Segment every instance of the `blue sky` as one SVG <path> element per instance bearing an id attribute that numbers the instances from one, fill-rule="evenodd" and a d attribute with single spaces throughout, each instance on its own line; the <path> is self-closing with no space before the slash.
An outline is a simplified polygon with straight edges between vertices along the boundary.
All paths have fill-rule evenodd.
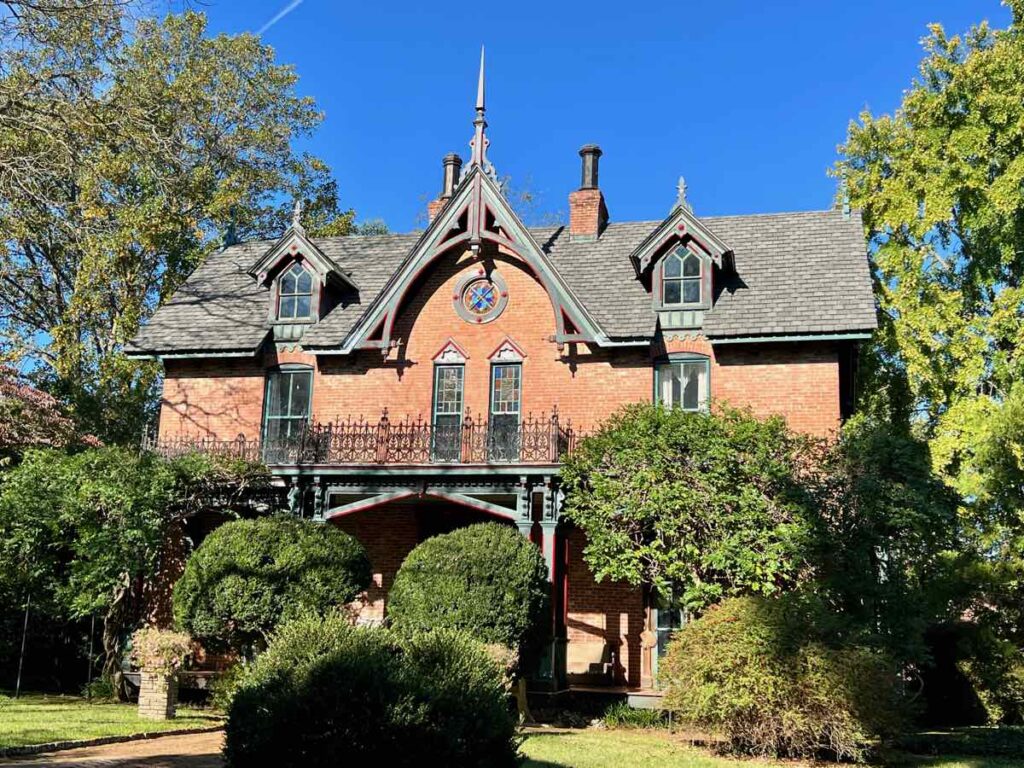
<path id="1" fill-rule="evenodd" d="M 698 216 L 828 208 L 836 186 L 826 175 L 850 121 L 865 107 L 876 113 L 893 111 L 915 74 L 928 22 L 941 22 L 948 31 L 960 31 L 985 18 L 998 27 L 1009 24 L 1009 12 L 995 0 L 761 0 L 589 3 L 519 1 L 511 3 L 387 2 L 342 3 L 337 0 L 211 0 L 203 5 L 213 32 L 258 31 L 286 10 L 262 35 L 281 60 L 296 66 L 300 93 L 314 97 L 327 116 L 316 135 L 302 146 L 327 160 L 339 181 L 344 206 L 355 207 L 360 219 L 383 218 L 395 232 L 414 228 L 427 200 L 439 191 L 442 155 L 453 150 L 467 157 L 480 44 L 486 44 L 490 157 L 500 174 L 538 194 L 543 211 L 567 211 L 567 195 L 579 184 L 578 147 L 591 141 L 602 145 L 601 185 L 613 220 L 660 219 L 674 201 L 676 179 L 685 174 Z"/>

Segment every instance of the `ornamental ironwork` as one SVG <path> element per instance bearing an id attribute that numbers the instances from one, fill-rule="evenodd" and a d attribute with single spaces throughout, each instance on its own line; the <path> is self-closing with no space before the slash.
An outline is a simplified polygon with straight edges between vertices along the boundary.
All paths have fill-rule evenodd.
<path id="1" fill-rule="evenodd" d="M 290 436 L 261 441 L 247 439 L 241 435 L 233 441 L 194 437 L 181 437 L 168 439 L 146 438 L 142 447 L 171 457 L 197 452 L 264 461 L 271 466 L 320 465 L 333 466 L 420 465 L 558 464 L 564 456 L 572 452 L 583 435 L 569 422 L 561 422 L 557 411 L 539 417 L 529 414 L 517 423 L 476 420 L 467 414 L 458 424 L 433 424 L 421 417 L 392 420 L 386 409 L 378 421 L 371 421 L 361 417 L 307 425 Z"/>

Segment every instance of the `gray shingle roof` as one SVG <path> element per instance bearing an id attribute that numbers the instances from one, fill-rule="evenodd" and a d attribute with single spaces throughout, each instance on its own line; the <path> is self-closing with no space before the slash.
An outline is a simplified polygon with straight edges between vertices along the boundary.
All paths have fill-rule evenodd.
<path id="1" fill-rule="evenodd" d="M 733 249 L 738 274 L 722 281 L 712 310 L 705 316 L 704 331 L 711 338 L 775 335 L 861 332 L 876 327 L 875 307 L 860 217 L 845 218 L 837 211 L 701 218 L 703 222 Z M 266 292 L 245 272 L 272 243 L 255 242 L 234 246 L 213 254 L 157 312 L 129 347 L 129 352 L 159 354 L 241 351 L 255 352 L 270 332 Z M 657 329 L 649 295 L 637 279 L 628 256 L 661 222 L 611 222 L 596 242 L 570 242 L 566 227 L 531 230 L 571 290 L 610 338 L 647 338 Z M 305 335 L 304 343 L 312 347 L 338 347 L 418 240 L 417 234 L 315 239 L 317 246 L 343 269 L 351 272 L 360 289 L 358 296 L 337 306 Z"/>

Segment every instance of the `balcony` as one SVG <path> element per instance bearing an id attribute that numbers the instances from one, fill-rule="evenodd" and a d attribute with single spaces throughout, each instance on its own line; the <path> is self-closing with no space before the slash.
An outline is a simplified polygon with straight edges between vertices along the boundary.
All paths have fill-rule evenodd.
<path id="1" fill-rule="evenodd" d="M 146 437 L 142 448 L 170 457 L 199 452 L 255 461 L 262 460 L 270 467 L 314 465 L 323 466 L 504 465 L 557 465 L 565 455 L 572 452 L 582 435 L 573 428 L 571 421 L 561 424 L 556 408 L 550 415 L 536 418 L 531 415 L 519 421 L 476 421 L 467 415 L 458 424 L 433 424 L 421 418 L 391 421 L 386 408 L 377 422 L 358 418 L 306 425 L 295 436 L 261 440 L 239 435 L 233 440 L 186 436 L 166 439 Z"/>

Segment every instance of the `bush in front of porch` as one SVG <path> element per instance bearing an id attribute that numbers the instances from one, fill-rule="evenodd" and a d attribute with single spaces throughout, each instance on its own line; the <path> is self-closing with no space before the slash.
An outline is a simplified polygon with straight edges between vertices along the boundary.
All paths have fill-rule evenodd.
<path id="1" fill-rule="evenodd" d="M 352 627 L 342 616 L 332 615 L 325 618 L 307 617 L 283 625 L 248 673 L 232 703 L 227 724 L 225 754 L 227 768 L 255 765 L 310 768 L 344 765 L 420 766 L 425 762 L 474 768 L 515 766 L 517 762 L 516 724 L 508 709 L 506 677 L 481 644 L 464 633 L 444 629 L 405 635 L 385 629 Z"/>
<path id="2" fill-rule="evenodd" d="M 285 620 L 307 614 L 323 615 L 350 602 L 371 583 L 371 568 L 365 548 L 353 537 L 334 527 L 282 515 L 273 517 L 229 522 L 213 531 L 188 559 L 183 575 L 173 589 L 174 615 L 177 625 L 210 648 L 228 650 L 249 656 L 265 647 L 274 629 Z"/>
<path id="3" fill-rule="evenodd" d="M 547 568 L 539 549 L 514 528 L 497 523 L 482 523 L 430 538 L 413 549 L 402 564 L 390 593 L 388 612 L 392 627 L 406 633 L 442 628 L 464 630 L 483 643 L 501 645 L 518 652 L 522 665 L 530 664 L 547 637 L 550 593 Z"/>

